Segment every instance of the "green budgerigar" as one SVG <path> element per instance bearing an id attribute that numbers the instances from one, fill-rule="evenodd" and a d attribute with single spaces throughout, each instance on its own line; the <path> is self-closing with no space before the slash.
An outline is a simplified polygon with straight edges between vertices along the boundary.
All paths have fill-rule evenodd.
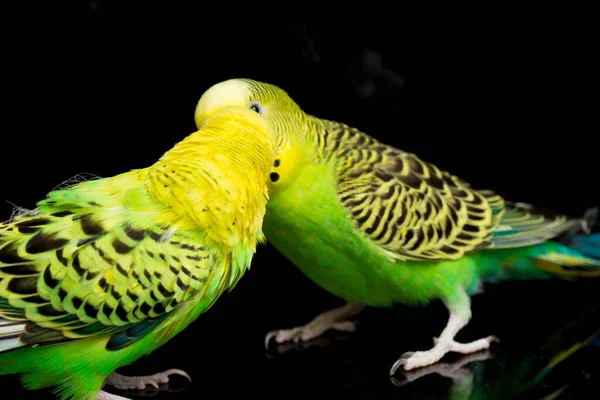
<path id="1" fill-rule="evenodd" d="M 198 125 L 215 113 L 233 107 L 245 107 L 255 111 L 268 121 L 277 137 L 279 155 L 270 174 L 269 191 L 271 195 L 263 227 L 267 239 L 316 284 L 347 301 L 347 305 L 321 314 L 306 326 L 270 332 L 266 338 L 266 345 L 272 337 L 277 342 L 310 340 L 329 329 L 353 331 L 355 325 L 350 319 L 366 306 L 387 307 L 397 303 L 418 307 L 440 299 L 449 310 L 449 320 L 430 350 L 405 353 L 395 362 L 390 371 L 392 376 L 399 367 L 408 370 L 433 364 L 449 352 L 471 353 L 488 348 L 496 338 L 491 336 L 466 343 L 455 342 L 455 336 L 471 319 L 471 296 L 481 290 L 482 283 L 507 279 L 579 278 L 600 276 L 600 235 L 586 235 L 586 223 L 591 215 L 581 218 L 573 218 L 537 209 L 527 204 L 509 202 L 490 190 L 478 190 L 459 178 L 412 154 L 387 145 L 352 127 L 306 114 L 283 90 L 273 85 L 246 79 L 232 79 L 214 85 L 203 94 L 196 108 L 195 119 Z"/>
<path id="2" fill-rule="evenodd" d="M 169 375 L 177 373 L 187 376 L 183 371 L 172 370 L 146 377 L 127 377 L 113 372 L 155 350 L 176 335 L 214 303 L 224 291 L 232 289 L 249 267 L 258 243 L 265 242 L 261 228 L 268 198 L 267 179 L 276 155 L 276 139 L 265 120 L 246 107 L 240 110 L 225 110 L 204 121 L 201 128 L 177 144 L 150 167 L 131 171 L 113 177 L 91 180 L 51 192 L 34 209 L 0 225 L 0 375 L 21 373 L 24 386 L 29 389 L 53 387 L 61 400 L 124 399 L 101 390 L 107 384 L 123 389 L 137 389 L 168 382 Z"/>

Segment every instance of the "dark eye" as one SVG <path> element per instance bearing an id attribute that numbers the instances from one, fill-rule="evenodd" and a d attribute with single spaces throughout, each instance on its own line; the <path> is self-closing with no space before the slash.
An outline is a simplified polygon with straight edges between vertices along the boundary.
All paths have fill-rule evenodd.
<path id="1" fill-rule="evenodd" d="M 249 108 L 257 113 L 262 115 L 262 106 L 257 102 L 252 102 L 251 104 L 250 102 Z"/>

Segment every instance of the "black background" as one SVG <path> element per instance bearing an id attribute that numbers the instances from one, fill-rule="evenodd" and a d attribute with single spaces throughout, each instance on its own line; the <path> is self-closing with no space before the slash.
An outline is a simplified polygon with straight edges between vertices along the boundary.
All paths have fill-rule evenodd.
<path id="1" fill-rule="evenodd" d="M 377 17 L 346 20 L 340 16 L 315 24 L 294 23 L 270 13 L 265 3 L 254 4 L 254 11 L 237 20 L 224 11 L 208 12 L 200 2 L 181 5 L 81 1 L 50 4 L 3 13 L 12 25 L 3 27 L 2 95 L 3 99 L 1 214 L 9 218 L 13 204 L 29 208 L 57 185 L 82 171 L 108 177 L 131 169 L 149 166 L 174 144 L 195 129 L 193 115 L 197 100 L 210 85 L 232 77 L 248 77 L 280 85 L 308 112 L 324 118 L 343 121 L 403 150 L 410 151 L 478 186 L 494 189 L 507 197 L 578 216 L 591 206 L 598 205 L 597 43 L 584 17 L 587 10 L 532 11 L 526 18 L 520 8 L 501 15 L 491 11 L 447 12 L 398 12 L 390 22 Z M 233 292 L 222 297 L 213 308 L 167 345 L 125 370 L 130 373 L 153 373 L 171 367 L 186 369 L 194 382 L 179 394 L 159 393 L 156 398 L 212 398 L 216 396 L 278 398 L 360 398 L 364 399 L 441 398 L 452 381 L 432 374 L 404 387 L 393 386 L 387 374 L 390 366 L 405 351 L 428 348 L 446 322 L 446 311 L 439 303 L 423 309 L 366 310 L 358 331 L 346 338 L 306 349 L 268 357 L 261 343 L 268 330 L 304 324 L 318 313 L 343 303 L 310 282 L 270 246 L 260 247 L 251 270 Z M 503 340 L 499 352 L 511 360 L 512 366 L 544 356 L 543 339 L 590 306 L 597 305 L 597 283 L 518 282 L 486 287 L 486 292 L 473 300 L 474 319 L 458 339 L 496 334 Z M 594 346 L 582 349 L 557 367 L 556 378 L 541 386 L 546 394 L 567 384 L 563 397 L 590 398 L 590 391 L 598 391 L 600 352 Z M 489 390 L 485 398 L 512 398 L 476 380 L 476 388 Z M 597 315 L 578 326 L 589 334 L 599 327 Z M 496 360 L 480 363 L 501 376 L 505 366 Z M 496 386 L 517 391 L 522 385 L 518 379 L 505 377 L 508 383 Z M 1 377 L 6 390 L 19 390 L 15 377 Z"/>

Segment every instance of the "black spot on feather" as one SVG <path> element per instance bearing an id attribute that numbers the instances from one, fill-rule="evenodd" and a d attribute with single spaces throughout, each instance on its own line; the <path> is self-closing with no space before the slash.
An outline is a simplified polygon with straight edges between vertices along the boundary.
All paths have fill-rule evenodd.
<path id="1" fill-rule="evenodd" d="M 74 214 L 73 213 L 73 212 L 66 210 L 57 212 L 51 214 L 52 216 L 61 218 L 66 216 Z"/>
<path id="2" fill-rule="evenodd" d="M 44 316 L 49 317 L 55 317 L 62 316 L 64 313 L 55 309 L 49 304 L 37 308 L 38 313 Z"/>
<path id="3" fill-rule="evenodd" d="M 184 284 L 180 278 L 178 278 L 176 284 L 177 282 L 178 287 L 183 291 L 187 290 L 188 286 L 189 285 Z"/>
<path id="4" fill-rule="evenodd" d="M 106 303 L 105 302 L 102 308 L 102 312 L 108 317 L 113 313 L 114 309 L 111 307 Z"/>
<path id="5" fill-rule="evenodd" d="M 106 291 L 108 284 L 104 276 L 99 280 L 98 284 L 100 288 L 104 291 Z"/>
<path id="6" fill-rule="evenodd" d="M 85 214 L 79 218 L 82 230 L 86 235 L 98 235 L 104 233 L 105 231 L 101 223 L 96 220 L 89 214 Z"/>
<path id="7" fill-rule="evenodd" d="M 129 298 L 134 302 L 138 302 L 137 301 L 139 298 L 139 296 L 135 294 L 128 289 L 126 293 Z"/>
<path id="8" fill-rule="evenodd" d="M 119 292 L 113 285 L 111 293 L 115 300 L 118 301 L 120 300 L 122 296 L 120 292 Z"/>
<path id="9" fill-rule="evenodd" d="M 15 224 L 18 227 L 42 227 L 49 223 L 51 219 L 41 217 L 22 221 Z"/>
<path id="10" fill-rule="evenodd" d="M 37 278 L 24 277 L 26 278 L 13 278 L 9 280 L 7 287 L 8 291 L 16 294 L 23 295 L 31 295 L 37 293 Z"/>
<path id="11" fill-rule="evenodd" d="M 133 250 L 133 247 L 131 247 L 127 245 L 117 238 L 113 240 L 112 245 L 115 251 L 119 254 L 127 254 Z"/>
<path id="12" fill-rule="evenodd" d="M 37 275 L 38 272 L 35 266 L 27 264 L 23 264 L 21 265 L 13 265 L 5 267 L 3 266 L 1 270 L 3 274 L 17 276 L 22 276 Z"/>
<path id="13" fill-rule="evenodd" d="M 34 233 L 41 229 L 42 228 L 36 227 L 18 227 L 18 231 L 21 233 L 25 234 L 29 234 Z"/>
<path id="14" fill-rule="evenodd" d="M 78 244 L 79 247 L 82 247 L 86 245 L 95 241 L 101 237 L 103 236 L 101 235 L 96 235 L 84 239 L 80 239 L 77 244 Z"/>
<path id="15" fill-rule="evenodd" d="M 116 264 L 116 268 L 119 273 L 125 277 L 127 277 L 127 272 L 121 265 L 121 264 L 117 262 Z"/>
<path id="16" fill-rule="evenodd" d="M 166 241 L 168 235 L 166 235 L 162 233 L 151 232 L 150 235 L 151 238 L 158 243 L 162 243 Z"/>
<path id="17" fill-rule="evenodd" d="M 93 280 L 96 276 L 98 276 L 100 272 L 93 272 L 88 270 L 86 275 L 85 278 L 85 279 L 89 281 Z"/>
<path id="18" fill-rule="evenodd" d="M 119 304 L 115 310 L 117 315 L 122 321 L 127 322 L 128 322 L 128 314 L 122 304 Z"/>
<path id="19" fill-rule="evenodd" d="M 34 295 L 26 298 L 25 299 L 28 303 L 33 304 L 45 304 L 50 302 L 38 295 Z"/>
<path id="20" fill-rule="evenodd" d="M 415 189 L 419 189 L 421 185 L 422 182 L 420 178 L 411 171 L 408 175 L 397 175 L 396 178 L 408 186 Z"/>
<path id="21" fill-rule="evenodd" d="M 77 311 L 81 306 L 82 306 L 83 302 L 79 297 L 73 297 L 72 300 L 73 305 Z"/>
<path id="22" fill-rule="evenodd" d="M 75 254 L 75 255 L 72 261 L 72 266 L 76 272 L 80 277 L 82 277 L 86 271 L 85 269 L 81 267 L 80 261 L 79 258 L 79 254 Z"/>
<path id="23" fill-rule="evenodd" d="M 125 231 L 128 237 L 135 241 L 141 241 L 145 236 L 147 232 L 143 230 L 137 230 L 129 226 L 125 228 Z"/>
<path id="24" fill-rule="evenodd" d="M 44 272 L 43 276 L 44 282 L 50 289 L 54 289 L 58 284 L 58 280 L 54 279 L 52 276 L 51 269 L 50 271 L 50 266 L 47 266 Z"/>
<path id="25" fill-rule="evenodd" d="M 468 232 L 479 232 L 479 230 L 480 230 L 478 226 L 475 226 L 471 224 L 465 224 L 463 227 L 464 230 Z"/>
<path id="26" fill-rule="evenodd" d="M 33 254 L 37 254 L 52 250 L 58 249 L 65 245 L 69 241 L 66 239 L 56 237 L 56 234 L 48 234 L 42 231 L 38 233 L 34 236 L 28 240 L 25 249 L 28 253 Z"/>
<path id="27" fill-rule="evenodd" d="M 375 171 L 375 175 L 376 177 L 384 182 L 388 182 L 394 179 L 394 176 L 381 170 L 382 169 L 376 169 Z"/>
<path id="28" fill-rule="evenodd" d="M 17 243 L 11 242 L 6 245 L 0 249 L 0 262 L 6 264 L 12 264 L 24 262 L 29 261 L 18 254 Z"/>
<path id="29" fill-rule="evenodd" d="M 145 302 L 140 306 L 140 310 L 144 315 L 148 315 L 152 308 L 147 302 Z"/>
<path id="30" fill-rule="evenodd" d="M 153 307 L 153 311 L 157 314 L 162 314 L 165 312 L 165 308 L 163 304 L 162 303 L 158 303 Z"/>
<path id="31" fill-rule="evenodd" d="M 458 252 L 458 250 L 452 247 L 447 246 L 443 246 L 441 249 L 441 251 L 447 254 L 457 254 Z"/>
<path id="32" fill-rule="evenodd" d="M 164 287 L 165 286 L 161 283 L 159 283 L 158 289 L 162 296 L 166 297 L 167 298 L 173 295 L 173 292 Z"/>

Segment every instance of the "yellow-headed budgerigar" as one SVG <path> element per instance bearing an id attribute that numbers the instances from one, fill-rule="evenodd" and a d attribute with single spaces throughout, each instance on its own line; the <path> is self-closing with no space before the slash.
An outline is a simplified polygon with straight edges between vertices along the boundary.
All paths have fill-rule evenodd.
<path id="1" fill-rule="evenodd" d="M 450 311 L 447 324 L 430 350 L 405 353 L 390 369 L 392 375 L 399 367 L 408 370 L 433 364 L 449 352 L 471 353 L 488 348 L 495 337 L 491 336 L 468 343 L 454 341 L 456 335 L 472 319 L 470 296 L 480 290 L 482 282 L 506 279 L 532 279 L 550 277 L 572 278 L 600 276 L 600 236 L 579 234 L 587 219 L 572 218 L 536 209 L 530 205 L 508 202 L 492 191 L 473 188 L 468 183 L 409 153 L 384 144 L 352 127 L 306 114 L 283 90 L 273 85 L 246 79 L 232 79 L 214 85 L 202 95 L 195 112 L 196 123 L 200 124 L 215 113 L 234 107 L 245 107 L 253 110 L 269 122 L 277 137 L 279 155 L 270 174 L 269 190 L 271 195 L 263 227 L 267 239 L 319 286 L 346 300 L 348 304 L 320 315 L 306 326 L 270 332 L 266 338 L 266 345 L 273 337 L 277 342 L 310 340 L 329 329 L 354 330 L 354 323 L 348 320 L 366 306 L 386 307 L 398 303 L 416 306 L 440 299 Z M 570 240 L 567 244 L 554 240 L 564 235 Z"/>
<path id="2" fill-rule="evenodd" d="M 258 243 L 265 242 L 261 228 L 268 198 L 267 179 L 276 155 L 275 137 L 262 118 L 246 107 L 240 110 L 225 110 L 206 119 L 199 130 L 178 143 L 150 167 L 131 171 L 113 177 L 93 180 L 51 192 L 32 211 L 0 225 L 0 374 L 22 374 L 23 385 L 30 390 L 53 386 L 61 400 L 124 399 L 101 390 L 105 383 L 124 390 L 166 383 L 170 374 L 177 373 L 187 376 L 183 371 L 173 370 L 147 377 L 126 377 L 113 371 L 155 350 L 176 335 L 212 305 L 224 291 L 232 289 L 250 265 Z"/>

